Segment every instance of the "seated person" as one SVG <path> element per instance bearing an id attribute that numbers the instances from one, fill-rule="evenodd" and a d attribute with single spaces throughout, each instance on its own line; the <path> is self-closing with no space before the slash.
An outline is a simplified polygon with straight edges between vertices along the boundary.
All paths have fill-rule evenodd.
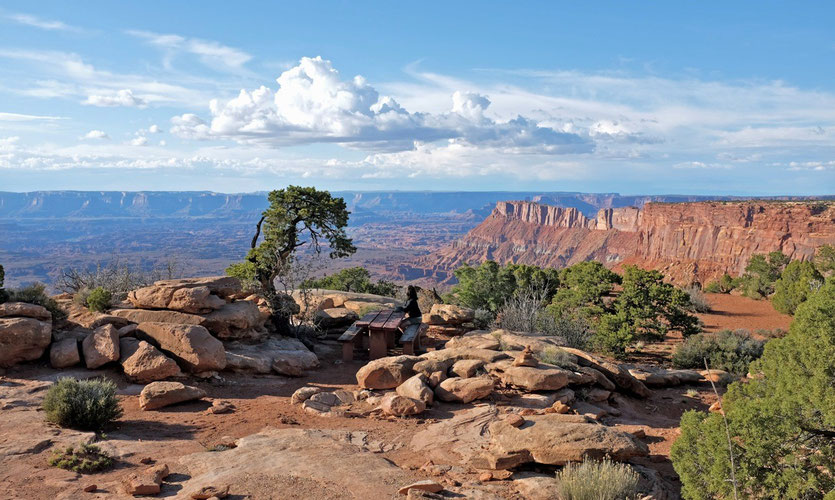
<path id="1" fill-rule="evenodd" d="M 418 303 L 417 291 L 415 287 L 410 284 L 407 289 L 407 299 L 403 306 L 398 307 L 394 310 L 406 313 L 407 321 L 411 324 L 421 322 L 422 315 Z"/>

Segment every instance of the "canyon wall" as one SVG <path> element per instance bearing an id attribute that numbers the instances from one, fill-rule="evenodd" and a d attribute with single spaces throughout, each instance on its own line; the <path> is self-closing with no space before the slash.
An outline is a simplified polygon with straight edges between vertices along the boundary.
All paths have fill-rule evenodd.
<path id="1" fill-rule="evenodd" d="M 673 203 L 646 203 L 642 209 L 630 207 L 600 209 L 595 218 L 588 218 L 576 209 L 513 201 L 498 203 L 492 213 L 479 225 L 447 248 L 420 258 L 414 263 L 399 266 L 398 271 L 404 279 L 428 278 L 443 281 L 450 279 L 455 268 L 465 263 L 474 264 L 490 259 L 503 263 L 524 263 L 558 268 L 589 260 L 596 260 L 616 269 L 629 264 L 660 270 L 676 283 L 708 282 L 727 272 L 733 275 L 741 274 L 752 254 L 780 251 L 795 259 L 810 259 L 821 244 L 835 244 L 835 204 L 824 202 L 786 202 L 764 201 Z"/>

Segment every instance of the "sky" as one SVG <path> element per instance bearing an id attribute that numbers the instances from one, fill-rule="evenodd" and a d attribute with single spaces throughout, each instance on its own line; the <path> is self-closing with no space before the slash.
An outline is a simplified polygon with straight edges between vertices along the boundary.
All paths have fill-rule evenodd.
<path id="1" fill-rule="evenodd" d="M 11 1 L 0 2 L 0 191 L 74 190 L 209 190 L 221 192 L 263 191 L 293 184 L 336 190 L 510 190 L 617 192 L 625 194 L 835 195 L 835 4 L 761 1 L 534 2 L 206 1 L 201 2 Z"/>

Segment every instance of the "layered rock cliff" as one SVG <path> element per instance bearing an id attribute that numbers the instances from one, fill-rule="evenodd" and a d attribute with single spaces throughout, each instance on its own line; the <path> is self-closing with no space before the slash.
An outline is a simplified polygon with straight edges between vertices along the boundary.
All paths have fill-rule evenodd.
<path id="1" fill-rule="evenodd" d="M 400 266 L 399 271 L 405 279 L 427 277 L 443 281 L 450 278 L 453 270 L 465 263 L 478 263 L 489 259 L 504 263 L 524 263 L 557 268 L 588 260 L 597 260 L 613 267 L 631 264 L 662 271 L 672 280 L 682 284 L 711 281 L 726 272 L 735 275 L 741 274 L 752 254 L 779 250 L 795 259 L 810 259 L 820 244 L 835 244 L 835 204 L 822 202 L 746 202 L 647 203 L 642 209 L 631 207 L 601 209 L 595 218 L 588 218 L 576 209 L 551 206 L 530 202 L 499 202 L 493 211 L 482 223 L 449 247 L 423 258 L 411 265 Z"/>

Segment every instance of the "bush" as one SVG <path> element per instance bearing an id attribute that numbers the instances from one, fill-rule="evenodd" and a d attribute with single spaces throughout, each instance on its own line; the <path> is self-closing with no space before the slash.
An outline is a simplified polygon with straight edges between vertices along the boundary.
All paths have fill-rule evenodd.
<path id="1" fill-rule="evenodd" d="M 710 293 L 729 293 L 739 285 L 739 280 L 732 277 L 729 274 L 725 273 L 717 281 L 711 282 L 704 288 L 704 291 Z"/>
<path id="2" fill-rule="evenodd" d="M 108 310 L 112 303 L 112 293 L 102 287 L 98 287 L 90 291 L 86 299 L 86 305 L 91 311 L 104 312 Z"/>
<path id="3" fill-rule="evenodd" d="M 816 290 L 822 286 L 824 279 L 811 262 L 792 261 L 788 264 L 775 284 L 772 299 L 772 303 L 776 310 L 782 313 L 793 315 L 800 304 L 806 300 Z"/>
<path id="4" fill-rule="evenodd" d="M 371 276 L 368 270 L 361 267 L 354 267 L 341 270 L 334 274 L 317 279 L 309 279 L 302 282 L 301 288 L 318 288 L 351 292 L 366 293 L 384 296 L 393 297 L 397 294 L 399 287 L 392 282 L 381 280 L 375 283 L 370 280 Z"/>
<path id="5" fill-rule="evenodd" d="M 750 371 L 760 375 L 743 383 L 731 383 L 721 403 L 728 425 L 727 431 L 721 414 L 707 414 L 693 411 L 685 413 L 681 422 L 681 435 L 673 445 L 671 453 L 674 467 L 681 479 L 683 496 L 688 499 L 732 498 L 730 455 L 732 449 L 735 463 L 735 476 L 741 498 L 785 498 L 820 500 L 835 487 L 835 441 L 832 437 L 835 426 L 835 280 L 830 279 L 798 307 L 788 334 L 784 337 L 770 340 L 765 345 L 763 356 L 751 364 Z"/>
<path id="6" fill-rule="evenodd" d="M 47 421 L 66 427 L 84 430 L 98 431 L 108 424 L 122 415 L 122 410 L 116 397 L 116 386 L 111 380 L 79 380 L 72 378 L 60 378 L 57 383 L 50 387 L 43 401 L 43 408 L 46 414 Z"/>
<path id="7" fill-rule="evenodd" d="M 518 264 L 511 264 L 503 267 L 493 261 L 487 261 L 476 267 L 464 265 L 455 270 L 455 276 L 459 282 L 445 298 L 445 301 L 474 309 L 485 309 L 495 314 L 509 300 L 521 290 L 533 289 L 542 290 L 548 301 L 555 291 L 559 282 L 558 272 L 554 269 Z"/>
<path id="8" fill-rule="evenodd" d="M 621 278 L 598 262 L 590 261 L 576 264 L 560 271 L 560 286 L 548 307 L 554 315 L 561 317 L 568 315 L 575 316 L 590 317 L 602 313 L 605 307 L 603 298 L 612 292 L 614 285 L 621 282 Z"/>
<path id="9" fill-rule="evenodd" d="M 53 321 L 58 321 L 67 318 L 66 312 L 60 308 L 57 302 L 45 293 L 45 285 L 40 283 L 35 283 L 26 287 L 10 291 L 9 296 L 9 301 L 16 302 L 24 302 L 39 305 L 45 307 L 52 315 Z"/>
<path id="10" fill-rule="evenodd" d="M 543 363 L 565 368 L 569 367 L 575 370 L 577 367 L 574 361 L 574 356 L 555 346 L 550 346 L 537 353 L 536 357 Z"/>
<path id="11" fill-rule="evenodd" d="M 547 300 L 547 293 L 543 290 L 527 289 L 522 291 L 507 301 L 496 316 L 495 324 L 497 328 L 528 333 L 535 333 L 550 336 L 559 337 L 564 341 L 566 346 L 582 349 L 587 348 L 593 334 L 587 321 L 583 318 L 563 317 L 555 317 L 551 310 L 543 307 Z"/>
<path id="12" fill-rule="evenodd" d="M 489 328 L 491 324 L 496 320 L 495 315 L 489 311 L 485 309 L 476 309 L 474 312 L 474 318 L 473 323 L 476 329 L 484 329 Z"/>
<path id="13" fill-rule="evenodd" d="M 614 463 L 607 458 L 600 462 L 585 460 L 581 463 L 568 463 L 557 475 L 558 482 L 557 490 L 560 500 L 623 500 L 635 498 L 638 492 L 639 475 L 629 465 Z"/>
<path id="14" fill-rule="evenodd" d="M 692 286 L 685 289 L 685 292 L 688 294 L 691 306 L 690 310 L 699 313 L 707 313 L 712 310 L 711 306 L 707 299 L 706 295 L 696 286 Z"/>
<path id="15" fill-rule="evenodd" d="M 181 274 L 180 267 L 175 260 L 170 260 L 162 266 L 154 267 L 151 271 L 146 271 L 138 267 L 120 262 L 117 257 L 106 264 L 97 264 L 95 268 L 82 269 L 70 268 L 62 270 L 55 280 L 55 288 L 63 292 L 70 293 L 74 295 L 84 290 L 92 290 L 100 287 L 106 290 L 119 300 L 124 300 L 129 292 L 135 289 L 152 284 L 154 281 L 178 278 Z"/>
<path id="16" fill-rule="evenodd" d="M 744 296 L 755 299 L 761 299 L 770 296 L 774 291 L 774 284 L 779 278 L 783 270 L 789 261 L 789 258 L 780 251 L 771 252 L 767 255 L 761 254 L 756 254 L 752 256 L 746 267 L 745 273 L 739 280 L 739 286 L 742 288 Z"/>
<path id="17" fill-rule="evenodd" d="M 817 270 L 822 274 L 826 276 L 832 275 L 835 270 L 835 246 L 827 244 L 821 246 L 817 249 L 814 261 Z"/>
<path id="18" fill-rule="evenodd" d="M 678 347 L 673 355 L 672 361 L 675 367 L 689 369 L 704 369 L 706 358 L 710 368 L 723 370 L 740 375 L 745 375 L 748 371 L 749 364 L 762 356 L 764 342 L 753 338 L 744 330 L 731 331 L 724 330 L 714 334 L 700 334 L 689 337 Z"/>
<path id="19" fill-rule="evenodd" d="M 92 473 L 100 471 L 110 467 L 113 463 L 113 459 L 105 452 L 95 445 L 82 443 L 75 447 L 71 446 L 64 449 L 54 451 L 48 461 L 48 465 L 80 473 Z"/>
<path id="20" fill-rule="evenodd" d="M 712 281 L 714 282 L 709 282 L 704 288 L 704 292 L 709 293 L 723 293 L 720 285 L 718 281 Z"/>

